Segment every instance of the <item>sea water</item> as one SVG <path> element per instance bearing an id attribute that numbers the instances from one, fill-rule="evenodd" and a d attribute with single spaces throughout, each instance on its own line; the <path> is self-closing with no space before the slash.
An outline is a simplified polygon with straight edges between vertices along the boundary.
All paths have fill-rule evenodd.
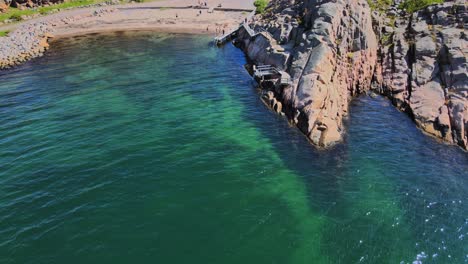
<path id="1" fill-rule="evenodd" d="M 0 263 L 320 263 L 468 263 L 468 154 L 457 147 L 445 145 L 421 133 L 407 115 L 398 111 L 384 98 L 359 97 L 352 102 L 344 142 L 328 151 L 316 150 L 297 129 L 289 126 L 286 119 L 271 112 L 261 101 L 255 84 L 244 69 L 246 59 L 241 51 L 230 45 L 219 48 L 212 46 L 208 36 L 147 33 L 141 32 L 76 37 L 55 42 L 45 56 L 11 70 L 0 72 Z"/>

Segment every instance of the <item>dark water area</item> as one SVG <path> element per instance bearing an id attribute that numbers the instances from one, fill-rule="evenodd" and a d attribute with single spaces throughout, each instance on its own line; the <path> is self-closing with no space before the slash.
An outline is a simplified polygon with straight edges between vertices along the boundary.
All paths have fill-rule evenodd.
<path id="1" fill-rule="evenodd" d="M 139 32 L 89 36 L 56 42 L 46 56 L 14 69 L 0 73 L 0 263 L 344 263 L 468 263 L 468 154 L 456 147 L 442 144 L 420 132 L 406 115 L 395 110 L 385 98 L 359 97 L 352 102 L 345 143 L 327 151 L 318 151 L 294 128 L 289 127 L 286 120 L 268 110 L 260 100 L 254 84 L 243 68 L 246 60 L 242 52 L 230 45 L 219 49 L 211 46 L 209 37 Z"/>

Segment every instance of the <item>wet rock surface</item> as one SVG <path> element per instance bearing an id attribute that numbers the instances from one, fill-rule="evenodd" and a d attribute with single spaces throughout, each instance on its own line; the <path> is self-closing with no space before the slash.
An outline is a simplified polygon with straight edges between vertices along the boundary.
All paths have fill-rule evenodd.
<path id="1" fill-rule="evenodd" d="M 344 131 L 343 118 L 347 116 L 348 105 L 353 96 L 372 89 L 391 98 L 395 106 L 408 113 L 422 130 L 431 135 L 467 149 L 468 145 L 468 85 L 466 55 L 466 28 L 468 16 L 463 2 L 450 2 L 431 6 L 410 15 L 397 8 L 398 3 L 394 3 L 385 14 L 371 11 L 366 1 L 355 0 L 319 1 L 272 0 L 265 15 L 257 15 L 250 24 L 255 34 L 244 29 L 240 30 L 236 41 L 255 64 L 271 64 L 289 73 L 293 79 L 293 85 L 280 91 L 275 91 L 277 97 L 283 104 L 283 110 L 294 124 L 317 146 L 326 147 L 340 141 Z"/>

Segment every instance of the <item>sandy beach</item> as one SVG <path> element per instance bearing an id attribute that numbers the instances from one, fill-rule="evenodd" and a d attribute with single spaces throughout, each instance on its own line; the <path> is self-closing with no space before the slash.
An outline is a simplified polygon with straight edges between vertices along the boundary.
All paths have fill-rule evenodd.
<path id="1" fill-rule="evenodd" d="M 191 0 L 164 0 L 146 3 L 132 3 L 120 5 L 112 5 L 66 10 L 57 13 L 28 20 L 21 23 L 1 26 L 0 30 L 8 30 L 12 32 L 6 37 L 0 37 L 0 68 L 7 68 L 16 65 L 34 57 L 40 56 L 49 46 L 49 39 L 79 35 L 113 31 L 146 30 L 177 33 L 210 34 L 218 36 L 235 28 L 249 16 L 254 9 L 253 0 L 230 1 L 226 0 L 209 0 L 205 1 Z"/>
<path id="2" fill-rule="evenodd" d="M 248 15 L 249 10 L 253 10 L 253 5 L 251 0 L 239 1 L 229 1 L 225 0 L 217 1 L 207 1 L 208 6 L 201 9 L 197 8 L 199 2 L 191 0 L 169 0 L 148 3 L 136 4 L 129 4 L 109 7 L 108 12 L 95 16 L 86 16 L 96 11 L 96 8 L 84 9 L 79 9 L 58 14 L 56 16 L 65 19 L 70 17 L 74 18 L 56 29 L 55 34 L 56 37 L 116 30 L 155 30 L 167 32 L 182 33 L 199 33 L 221 34 L 222 30 L 227 31 L 236 27 Z M 217 8 L 221 4 L 222 8 L 234 9 L 232 11 L 222 11 L 214 10 L 210 13 L 210 8 Z M 236 9 L 244 10 L 246 11 L 233 11 Z M 46 17 L 41 19 L 47 20 L 51 18 Z"/>

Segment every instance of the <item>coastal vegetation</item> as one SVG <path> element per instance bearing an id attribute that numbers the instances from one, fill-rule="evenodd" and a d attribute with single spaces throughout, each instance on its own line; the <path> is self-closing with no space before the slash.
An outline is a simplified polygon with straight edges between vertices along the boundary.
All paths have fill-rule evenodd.
<path id="1" fill-rule="evenodd" d="M 385 13 L 386 10 L 392 5 L 393 1 L 391 0 L 369 0 L 367 1 L 371 9 L 374 10 L 378 11 L 381 13 Z"/>
<path id="2" fill-rule="evenodd" d="M 443 0 L 406 0 L 401 3 L 398 7 L 408 12 L 408 13 L 412 13 L 422 9 L 430 5 L 442 3 L 445 1 Z M 391 0 L 369 0 L 367 1 L 371 9 L 377 11 L 381 13 L 386 13 L 393 3 L 393 1 Z"/>
<path id="3" fill-rule="evenodd" d="M 4 37 L 4 36 L 8 35 L 9 31 L 8 30 L 6 31 L 0 31 L 0 37 Z"/>
<path id="4" fill-rule="evenodd" d="M 267 6 L 269 2 L 269 0 L 257 0 L 254 3 L 255 8 L 256 6 L 256 12 L 262 14 L 264 13 Z"/>
<path id="5" fill-rule="evenodd" d="M 435 4 L 439 4 L 444 2 L 444 0 L 406 0 L 399 5 L 399 8 L 404 10 L 410 13 L 412 13 L 422 9 L 428 6 Z"/>
<path id="6" fill-rule="evenodd" d="M 84 6 L 89 5 L 105 2 L 105 0 L 74 0 L 70 1 L 52 5 L 29 9 L 25 9 L 21 10 L 22 9 L 12 7 L 8 9 L 8 11 L 4 13 L 0 13 L 0 23 L 6 20 L 10 20 L 21 21 L 23 16 L 29 16 L 37 14 L 41 14 L 42 15 L 47 14 L 56 10 L 65 9 Z"/>

